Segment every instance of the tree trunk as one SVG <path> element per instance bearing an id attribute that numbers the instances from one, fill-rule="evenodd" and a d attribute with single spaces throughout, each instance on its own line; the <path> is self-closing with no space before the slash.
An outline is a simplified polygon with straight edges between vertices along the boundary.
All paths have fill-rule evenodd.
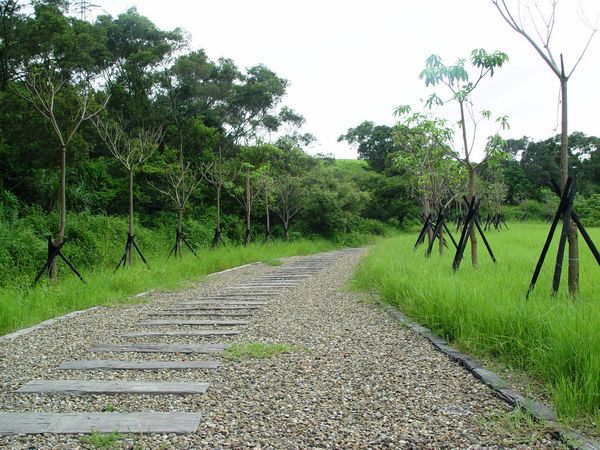
<path id="1" fill-rule="evenodd" d="M 289 226 L 288 222 L 285 222 L 284 225 L 284 240 L 285 242 L 289 242 Z"/>
<path id="2" fill-rule="evenodd" d="M 471 249 L 471 260 L 473 266 L 477 266 L 478 262 L 477 241 L 476 231 L 476 227 L 473 227 L 470 235 Z M 470 202 L 475 198 L 475 172 L 473 167 L 469 165 L 468 168 L 468 196 Z M 472 219 L 476 221 L 476 216 Z"/>
<path id="3" fill-rule="evenodd" d="M 244 241 L 244 246 L 249 245 L 251 236 L 251 206 L 250 183 L 250 176 L 247 170 L 246 177 L 245 202 L 246 216 L 246 227 Z"/>
<path id="4" fill-rule="evenodd" d="M 66 222 L 66 145 L 62 144 L 61 147 L 60 170 L 60 184 L 59 195 L 60 199 L 59 224 L 59 230 L 55 238 L 54 244 L 58 246 L 63 242 L 65 234 Z M 50 268 L 50 278 L 52 282 L 56 282 L 57 278 L 57 261 L 54 260 Z"/>
<path id="5" fill-rule="evenodd" d="M 430 202 L 428 198 L 424 198 L 423 205 L 423 209 L 424 219 L 425 221 L 430 214 Z M 433 231 L 431 227 L 430 227 L 427 232 L 428 238 L 428 244 L 430 244 L 433 237 Z"/>
<path id="6" fill-rule="evenodd" d="M 439 255 L 442 256 L 443 256 L 444 252 L 444 232 L 443 228 L 442 228 L 439 233 L 438 245 L 439 251 Z"/>
<path id="7" fill-rule="evenodd" d="M 134 208 L 133 185 L 133 171 L 131 168 L 129 171 L 129 206 L 128 217 L 129 215 L 128 232 L 129 236 L 134 236 L 134 227 L 133 220 Z M 127 247 L 127 254 L 126 256 L 128 264 L 130 267 L 132 266 L 133 246 L 131 245 Z"/>
<path id="8" fill-rule="evenodd" d="M 177 231 L 177 235 L 175 247 L 175 255 L 177 256 L 181 256 L 181 248 L 182 242 L 181 238 L 183 226 L 183 205 L 179 205 L 178 208 L 178 216 Z"/>
<path id="9" fill-rule="evenodd" d="M 561 183 L 562 189 L 564 189 L 569 175 L 569 161 L 568 138 L 568 79 L 564 73 L 564 68 L 560 79 L 561 85 Z M 570 221 L 568 232 L 568 242 L 569 246 L 568 251 L 568 290 L 571 295 L 577 294 L 579 287 L 579 262 L 578 233 L 573 221 Z"/>
<path id="10" fill-rule="evenodd" d="M 266 214 L 265 231 L 265 237 L 264 235 L 265 242 L 267 242 L 270 236 L 270 221 L 269 206 L 268 195 L 268 191 L 269 190 L 265 189 L 265 210 Z"/>

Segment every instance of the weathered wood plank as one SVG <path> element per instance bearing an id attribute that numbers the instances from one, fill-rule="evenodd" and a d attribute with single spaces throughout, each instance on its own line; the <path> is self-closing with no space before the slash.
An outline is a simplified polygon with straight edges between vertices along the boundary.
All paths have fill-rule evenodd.
<path id="1" fill-rule="evenodd" d="M 221 311 L 225 310 L 238 311 L 251 311 L 255 310 L 260 309 L 258 305 L 253 305 L 249 306 L 243 305 L 232 304 L 230 305 L 225 305 L 203 306 L 189 307 L 185 308 L 181 306 L 178 306 L 165 311 L 170 311 L 197 310 L 202 311 L 206 310 L 213 311 Z"/>
<path id="2" fill-rule="evenodd" d="M 208 383 L 189 382 L 163 382 L 115 381 L 79 380 L 31 380 L 24 385 L 16 392 L 25 394 L 30 393 L 39 393 L 63 395 L 104 394 L 108 395 L 123 394 L 175 395 L 202 394 L 206 392 L 209 385 Z"/>
<path id="3" fill-rule="evenodd" d="M 136 337 L 146 337 L 169 336 L 184 337 L 188 336 L 193 337 L 222 336 L 230 336 L 240 334 L 239 330 L 172 330 L 168 331 L 159 331 L 137 332 L 124 333 L 119 336 L 123 337 L 127 337 L 131 338 Z"/>
<path id="4" fill-rule="evenodd" d="M 225 351 L 226 345 L 224 344 L 150 344 L 142 343 L 140 344 L 109 344 L 94 346 L 89 349 L 90 352 L 125 352 L 148 353 L 213 353 Z"/>
<path id="5" fill-rule="evenodd" d="M 141 322 L 138 324 L 144 326 L 167 325 L 185 325 L 208 326 L 231 326 L 246 325 L 249 323 L 246 321 L 228 321 L 206 320 L 150 320 Z"/>
<path id="6" fill-rule="evenodd" d="M 167 311 L 151 313 L 147 314 L 150 316 L 164 316 L 168 317 L 173 316 L 182 316 L 223 317 L 249 317 L 253 315 L 253 312 L 241 311 L 233 311 L 229 312 L 217 311 L 212 311 L 208 310 L 204 311 L 182 310 L 176 311 Z"/>
<path id="7" fill-rule="evenodd" d="M 147 433 L 168 433 L 183 434 L 195 432 L 199 425 L 202 417 L 200 413 L 178 412 L 156 412 L 146 413 L 142 412 L 128 413 L 107 412 L 103 413 L 90 412 L 80 413 L 17 413 L 1 412 L 0 417 L 0 435 L 31 434 L 51 433 L 58 434 L 72 434 L 100 432 Z"/>
<path id="8" fill-rule="evenodd" d="M 129 361 L 107 360 L 80 360 L 76 361 L 64 361 L 57 369 L 68 370 L 159 370 L 181 370 L 204 369 L 215 369 L 220 366 L 220 362 L 216 361 Z"/>

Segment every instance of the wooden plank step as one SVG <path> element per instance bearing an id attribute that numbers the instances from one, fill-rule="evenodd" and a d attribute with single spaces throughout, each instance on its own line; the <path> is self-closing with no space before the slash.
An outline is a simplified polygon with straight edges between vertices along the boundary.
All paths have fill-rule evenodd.
<path id="1" fill-rule="evenodd" d="M 200 413 L 178 412 L 143 412 L 127 413 L 109 412 L 99 413 L 95 412 L 73 413 L 37 413 L 27 412 L 23 413 L 1 412 L 0 417 L 0 435 L 33 434 L 51 433 L 56 434 L 85 434 L 94 432 L 151 433 L 165 433 L 184 434 L 196 432 L 202 417 Z"/>
<path id="2" fill-rule="evenodd" d="M 87 380 L 31 380 L 16 391 L 23 394 L 32 393 L 40 393 L 62 395 L 104 394 L 108 395 L 125 394 L 168 395 L 178 395 L 201 394 L 206 393 L 209 383 L 188 382 L 161 382 L 153 381 L 149 382 L 133 381 L 109 381 Z"/>
<path id="3" fill-rule="evenodd" d="M 222 336 L 231 336 L 240 334 L 239 330 L 172 330 L 168 331 L 158 331 L 136 332 L 125 333 L 120 335 L 122 337 L 132 338 L 139 337 L 155 337 L 164 336 L 187 337 L 199 337 Z"/>
<path id="4" fill-rule="evenodd" d="M 237 312 L 233 311 L 229 312 L 225 312 L 219 311 L 213 312 L 209 311 L 211 310 L 205 311 L 178 310 L 180 311 L 169 311 L 153 313 L 147 314 L 150 316 L 167 316 L 165 317 L 174 316 L 198 316 L 231 317 L 249 317 L 254 314 L 251 312 L 242 312 L 244 311 Z"/>
<path id="5" fill-rule="evenodd" d="M 148 353 L 211 353 L 222 352 L 226 349 L 226 344 L 148 344 L 143 343 L 139 344 L 108 344 L 95 346 L 89 349 L 90 352 L 125 352 Z"/>
<path id="6" fill-rule="evenodd" d="M 145 321 L 139 322 L 139 325 L 145 326 L 166 325 L 185 325 L 208 326 L 229 326 L 246 325 L 250 322 L 244 321 L 229 321 L 207 320 L 149 320 Z"/>
<path id="7" fill-rule="evenodd" d="M 237 311 L 251 311 L 255 310 L 260 309 L 258 305 L 251 305 L 249 306 L 245 305 L 241 305 L 234 304 L 230 305 L 223 305 L 188 307 L 185 308 L 181 306 L 174 307 L 167 311 L 197 310 L 220 311 L 224 310 Z"/>
<path id="8" fill-rule="evenodd" d="M 64 361 L 57 369 L 66 370 L 181 370 L 204 369 L 215 369 L 220 366 L 220 362 L 216 361 L 129 361 L 107 360 L 80 360 L 76 361 Z"/>

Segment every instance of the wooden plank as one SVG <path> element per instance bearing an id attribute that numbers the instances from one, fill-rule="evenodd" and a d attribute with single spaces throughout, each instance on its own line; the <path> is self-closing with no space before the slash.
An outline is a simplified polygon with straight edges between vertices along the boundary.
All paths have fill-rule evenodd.
<path id="1" fill-rule="evenodd" d="M 64 361 L 57 369 L 66 370 L 181 370 L 204 369 L 217 369 L 221 364 L 217 361 L 129 361 L 107 360 L 80 360 L 76 361 Z"/>
<path id="2" fill-rule="evenodd" d="M 158 331 L 136 332 L 126 333 L 119 335 L 122 337 L 134 338 L 135 337 L 156 337 L 160 336 L 191 337 L 225 336 L 237 335 L 241 332 L 237 330 L 171 330 L 169 331 Z"/>
<path id="3" fill-rule="evenodd" d="M 23 413 L 1 412 L 0 417 L 0 435 L 33 434 L 51 433 L 56 434 L 77 434 L 97 432 L 148 433 L 165 433 L 184 434 L 196 432 L 202 417 L 200 413 L 178 412 L 146 412 L 124 413 L 111 412 L 99 413 L 95 412 L 73 413 L 37 413 L 27 412 Z"/>
<path id="4" fill-rule="evenodd" d="M 218 311 L 214 312 L 209 310 L 203 311 L 180 310 L 178 311 L 169 311 L 153 313 L 147 314 L 150 316 L 164 316 L 168 317 L 173 316 L 200 316 L 207 317 L 205 316 L 222 317 L 249 317 L 254 314 L 251 312 L 237 311 L 226 312 Z"/>
<path id="5" fill-rule="evenodd" d="M 131 381 L 109 381 L 87 380 L 31 380 L 16 391 L 23 394 L 32 393 L 39 393 L 63 395 L 104 394 L 108 395 L 123 394 L 170 395 L 204 394 L 210 385 L 207 383 L 189 382 L 159 382 L 153 381 L 149 382 Z"/>
<path id="6" fill-rule="evenodd" d="M 205 305 L 228 306 L 263 306 L 269 303 L 261 300 L 245 300 L 242 298 L 238 299 L 227 297 L 225 298 L 219 298 L 213 299 L 207 298 L 202 300 L 192 301 L 186 301 L 186 302 L 177 304 L 177 306 L 182 305 Z"/>
<path id="7" fill-rule="evenodd" d="M 208 326 L 229 326 L 246 325 L 249 323 L 246 321 L 229 321 L 207 320 L 150 320 L 141 322 L 138 324 L 144 326 L 167 325 L 185 325 Z"/>
<path id="8" fill-rule="evenodd" d="M 150 344 L 143 343 L 139 344 L 108 344 L 95 346 L 89 349 L 90 352 L 125 352 L 148 353 L 211 353 L 222 352 L 226 349 L 226 344 Z"/>
<path id="9" fill-rule="evenodd" d="M 220 311 L 224 310 L 239 311 L 251 311 L 259 309 L 259 305 L 251 305 L 249 306 L 245 305 L 241 305 L 234 304 L 230 305 L 225 305 L 203 306 L 196 306 L 186 307 L 178 306 L 165 311 L 173 311 L 194 310 L 198 310 L 205 311 L 203 310 Z"/>

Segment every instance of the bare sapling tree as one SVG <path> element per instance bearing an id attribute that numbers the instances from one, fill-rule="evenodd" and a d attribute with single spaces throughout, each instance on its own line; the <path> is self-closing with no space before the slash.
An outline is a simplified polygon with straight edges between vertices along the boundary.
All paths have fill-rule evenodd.
<path id="1" fill-rule="evenodd" d="M 273 239 L 271 232 L 271 224 L 270 219 L 271 205 L 270 198 L 272 194 L 273 188 L 273 179 L 269 173 L 267 169 L 262 172 L 259 182 L 261 188 L 263 192 L 263 202 L 265 209 L 265 223 L 264 238 L 264 242 L 268 242 L 268 241 Z"/>
<path id="2" fill-rule="evenodd" d="M 239 165 L 226 161 L 223 156 L 223 148 L 220 144 L 217 148 L 216 156 L 213 162 L 203 164 L 202 169 L 202 177 L 215 189 L 216 205 L 215 230 L 211 248 L 215 248 L 224 243 L 222 236 L 221 216 L 222 212 L 222 208 L 221 204 L 223 189 L 228 185 L 234 182 L 239 175 L 240 167 Z"/>
<path id="3" fill-rule="evenodd" d="M 170 199 L 176 208 L 177 212 L 177 225 L 175 242 L 169 254 L 178 257 L 182 256 L 182 246 L 186 245 L 191 252 L 196 256 L 195 252 L 184 236 L 183 223 L 184 212 L 191 196 L 199 184 L 201 180 L 197 173 L 190 162 L 184 165 L 177 164 L 176 168 L 170 170 L 163 176 L 164 186 L 154 186 L 157 190 Z"/>
<path id="4" fill-rule="evenodd" d="M 133 261 L 133 248 L 137 251 L 142 260 L 147 263 L 135 240 L 134 221 L 134 178 L 137 171 L 153 154 L 162 140 L 164 135 L 162 125 L 152 129 L 143 128 L 133 133 L 127 132 L 122 120 L 111 121 L 103 120 L 98 115 L 93 122 L 102 140 L 115 158 L 126 170 L 128 177 L 128 236 L 124 253 L 117 267 L 126 265 L 131 266 Z"/>
<path id="5" fill-rule="evenodd" d="M 275 212 L 282 221 L 284 228 L 284 233 L 283 237 L 285 242 L 289 242 L 290 238 L 289 234 L 290 222 L 301 210 L 299 202 L 300 182 L 298 178 L 288 174 L 284 174 L 274 179 L 274 189 L 277 200 L 273 208 Z"/>
<path id="6" fill-rule="evenodd" d="M 476 162 L 473 154 L 475 147 L 478 128 L 482 121 L 491 119 L 491 113 L 486 110 L 476 114 L 472 98 L 472 94 L 484 78 L 493 76 L 496 70 L 504 65 L 508 58 L 505 53 L 498 51 L 489 53 L 482 49 L 476 49 L 471 52 L 470 62 L 475 75 L 470 75 L 465 66 L 466 61 L 460 58 L 454 65 L 446 66 L 438 55 L 431 55 L 426 62 L 426 68 L 420 73 L 420 78 L 425 80 L 426 86 L 444 85 L 451 95 L 444 100 L 435 93 L 428 98 L 426 105 L 430 107 L 434 105 L 443 105 L 450 102 L 454 102 L 458 104 L 460 116 L 458 124 L 461 130 L 461 141 L 462 152 L 455 152 L 455 159 L 465 166 L 468 176 L 467 188 L 469 201 L 473 201 L 476 194 L 476 169 L 493 155 L 489 152 L 485 154 L 482 161 Z M 471 250 L 471 261 L 473 266 L 478 265 L 477 241 L 476 232 L 474 228 L 470 234 Z M 499 126 L 498 130 L 508 128 L 508 120 L 506 116 L 501 116 L 495 119 Z M 470 125 L 472 130 L 467 130 Z"/>
<path id="7" fill-rule="evenodd" d="M 244 175 L 244 184 L 243 188 L 239 186 L 232 189 L 230 193 L 240 205 L 244 211 L 245 223 L 245 233 L 243 243 L 244 246 L 248 246 L 252 240 L 251 225 L 252 208 L 255 202 L 262 190 L 260 184 L 260 172 L 255 170 L 254 166 L 248 163 L 242 163 L 242 171 Z"/>
<path id="8" fill-rule="evenodd" d="M 38 112 L 49 122 L 57 138 L 60 148 L 59 203 L 59 229 L 51 245 L 59 249 L 63 244 L 66 226 L 66 161 L 67 149 L 83 122 L 91 119 L 101 112 L 106 105 L 108 98 L 101 102 L 98 102 L 90 85 L 86 83 L 74 85 L 52 68 L 34 69 L 24 80 L 24 90 L 17 91 L 35 107 Z M 57 253 L 53 258 L 49 258 L 48 267 L 49 276 L 52 281 L 56 281 L 57 275 L 56 256 L 62 256 Z"/>
<path id="9" fill-rule="evenodd" d="M 502 17 L 511 28 L 529 42 L 529 43 L 559 80 L 561 105 L 561 147 L 560 151 L 561 169 L 561 188 L 565 189 L 569 175 L 568 122 L 568 82 L 585 55 L 598 29 L 598 15 L 593 23 L 580 7 L 578 14 L 583 24 L 589 29 L 589 33 L 579 53 L 570 69 L 566 69 L 564 53 L 560 53 L 558 60 L 550 45 L 556 26 L 558 0 L 546 0 L 547 8 L 540 7 L 539 1 L 517 1 L 516 5 L 509 6 L 507 0 L 492 0 Z M 569 254 L 568 271 L 568 288 L 570 294 L 576 294 L 579 289 L 579 253 L 577 228 L 571 220 L 568 231 Z"/>

